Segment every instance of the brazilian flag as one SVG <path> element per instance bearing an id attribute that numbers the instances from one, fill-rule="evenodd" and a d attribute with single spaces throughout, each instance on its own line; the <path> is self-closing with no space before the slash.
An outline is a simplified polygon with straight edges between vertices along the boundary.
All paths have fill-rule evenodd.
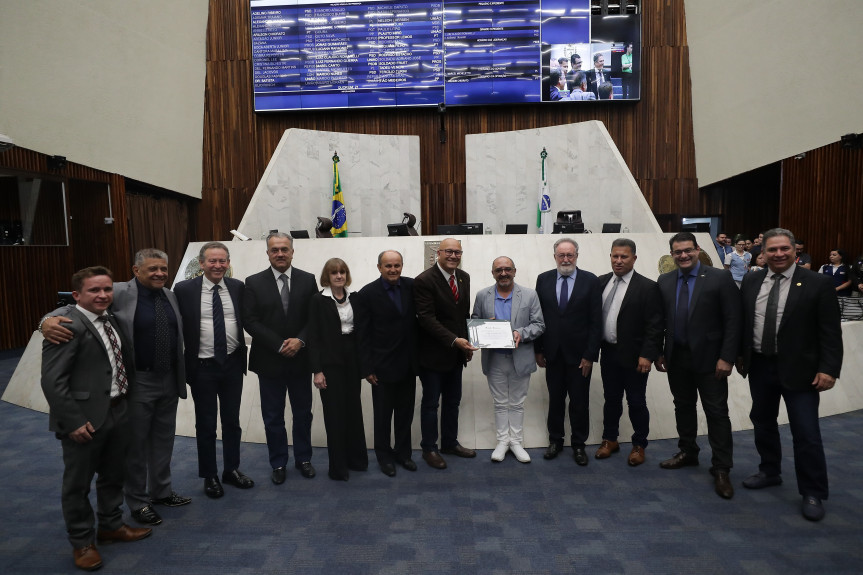
<path id="1" fill-rule="evenodd" d="M 333 237 L 347 237 L 348 233 L 346 213 L 338 168 L 339 158 L 337 152 L 333 157 L 333 181 L 332 204 L 332 233 Z"/>

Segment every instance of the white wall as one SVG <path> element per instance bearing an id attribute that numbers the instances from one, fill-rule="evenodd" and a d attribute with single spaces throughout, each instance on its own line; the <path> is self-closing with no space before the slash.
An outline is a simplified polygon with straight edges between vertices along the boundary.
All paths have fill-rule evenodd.
<path id="1" fill-rule="evenodd" d="M 208 15 L 208 0 L 149 0 L 142 2 L 107 0 L 0 0 L 0 132 L 12 138 L 17 145 L 43 153 L 66 156 L 69 161 L 116 173 L 192 196 L 201 197 L 206 24 Z"/>
<path id="2" fill-rule="evenodd" d="M 861 31 L 863 27 L 863 1 L 853 0 L 686 0 L 685 5 L 692 85 L 694 131 L 698 184 L 704 186 L 799 153 L 838 141 L 843 134 L 863 132 L 863 107 L 859 102 L 863 89 L 863 67 L 861 63 Z"/>

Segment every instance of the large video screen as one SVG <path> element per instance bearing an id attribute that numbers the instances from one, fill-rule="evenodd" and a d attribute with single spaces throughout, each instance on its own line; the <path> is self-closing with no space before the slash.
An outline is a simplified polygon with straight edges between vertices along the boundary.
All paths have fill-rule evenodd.
<path id="1" fill-rule="evenodd" d="M 335 108 L 444 106 L 640 99 L 641 15 L 591 16 L 589 0 L 479 0 L 325 1 L 250 0 L 254 103 L 256 112 Z"/>

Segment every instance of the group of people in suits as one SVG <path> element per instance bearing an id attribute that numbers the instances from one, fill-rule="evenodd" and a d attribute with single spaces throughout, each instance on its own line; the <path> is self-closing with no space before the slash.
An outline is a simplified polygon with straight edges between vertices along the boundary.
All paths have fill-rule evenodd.
<path id="1" fill-rule="evenodd" d="M 795 467 L 806 519 L 821 520 L 828 492 L 826 466 L 818 421 L 819 393 L 834 386 L 843 358 L 838 304 L 829 279 L 795 265 L 794 235 L 778 227 L 763 234 L 767 269 L 746 275 L 739 291 L 727 271 L 701 265 L 695 235 L 684 231 L 670 238 L 670 249 L 677 268 L 653 281 L 635 272 L 636 244 L 622 237 L 610 246 L 611 272 L 600 277 L 577 267 L 578 243 L 566 237 L 553 244 L 556 268 L 538 275 L 535 290 L 517 284 L 515 261 L 503 255 L 492 262 L 494 284 L 479 290 L 470 311 L 470 276 L 459 268 L 463 253 L 460 241 L 449 237 L 439 243 L 435 264 L 413 279 L 402 275 L 403 255 L 391 249 L 378 255 L 379 278 L 353 293 L 349 266 L 339 258 L 328 259 L 319 278 L 293 267 L 293 239 L 277 232 L 267 238 L 268 268 L 242 282 L 225 276 L 230 266 L 229 248 L 220 242 L 205 243 L 197 258 L 203 274 L 167 290 L 167 254 L 150 248 L 136 253 L 133 280 L 115 283 L 109 269 L 88 267 L 72 276 L 74 306 L 57 309 L 43 319 L 43 389 L 50 407 L 49 427 L 61 441 L 65 467 L 62 506 L 76 565 L 85 570 L 102 566 L 95 541 L 135 541 L 152 532 L 122 524 L 123 494 L 135 520 L 150 527 L 163 521 L 152 505 L 182 506 L 192 501 L 172 491 L 170 469 L 178 401 L 190 386 L 195 403 L 199 471 L 207 497 L 223 497 L 223 482 L 247 490 L 255 482 L 240 470 L 240 405 L 247 353 L 243 331 L 253 336 L 247 367 L 258 374 L 272 483 L 284 484 L 290 453 L 284 413 L 289 398 L 292 415 L 294 466 L 306 479 L 316 476 L 311 462 L 312 384 L 320 390 L 328 442 L 330 479 L 347 480 L 351 471 L 366 471 L 368 460 L 360 399 L 362 378 L 372 385 L 375 454 L 382 473 L 394 477 L 397 465 L 415 472 L 410 440 L 418 375 L 422 386 L 420 416 L 422 459 L 435 470 L 448 467 L 441 454 L 469 458 L 477 454 L 457 441 L 463 370 L 478 349 L 468 339 L 468 318 L 509 320 L 513 347 L 482 350 L 482 366 L 493 400 L 497 445 L 490 458 L 500 463 L 509 451 L 520 463 L 531 462 L 523 443 L 524 405 L 532 372 L 544 367 L 549 396 L 546 460 L 554 459 L 564 450 L 567 401 L 574 461 L 587 466 L 586 442 L 589 432 L 589 384 L 594 362 L 600 361 L 604 395 L 602 442 L 593 456 L 603 460 L 620 450 L 618 429 L 625 395 L 633 428 L 628 465 L 643 464 L 650 430 L 645 388 L 652 367 L 667 372 L 675 407 L 679 452 L 659 465 L 671 470 L 698 464 L 696 404 L 700 396 L 706 418 L 715 491 L 731 499 L 732 444 L 727 378 L 734 366 L 750 379 L 755 444 L 761 457 L 760 470 L 742 483 L 754 490 L 782 484 L 778 418 L 779 398 L 785 399 L 794 438 Z M 218 480 L 215 427 L 220 416 L 223 436 L 223 472 Z M 86 495 L 97 472 L 99 530 Z"/>

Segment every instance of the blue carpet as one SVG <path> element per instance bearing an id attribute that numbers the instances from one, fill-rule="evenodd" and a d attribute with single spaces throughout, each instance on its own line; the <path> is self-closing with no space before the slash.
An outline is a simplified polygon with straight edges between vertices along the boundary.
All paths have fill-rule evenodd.
<path id="1" fill-rule="evenodd" d="M 826 520 L 813 525 L 802 518 L 791 459 L 786 456 L 785 485 L 761 491 L 746 491 L 739 482 L 758 467 L 751 432 L 735 432 L 735 499 L 726 502 L 714 494 L 708 470 L 709 448 L 702 437 L 704 465 L 675 471 L 660 470 L 658 462 L 676 452 L 676 440 L 652 441 L 647 451 L 647 464 L 635 469 L 625 465 L 629 444 L 607 461 L 591 460 L 587 468 L 576 467 L 569 454 L 550 462 L 542 460 L 542 450 L 529 450 L 534 462 L 522 466 L 510 454 L 502 464 L 490 463 L 490 451 L 481 451 L 475 461 L 448 457 L 449 469 L 440 472 L 427 467 L 414 452 L 420 467 L 416 474 L 399 469 L 396 478 L 384 477 L 373 462 L 368 473 L 352 473 L 350 482 L 332 482 L 326 476 L 326 449 L 314 450 L 318 477 L 307 481 L 292 469 L 281 487 L 270 483 L 266 447 L 258 444 L 243 444 L 241 469 L 257 481 L 254 489 L 243 491 L 226 485 L 224 498 L 210 501 L 203 495 L 193 438 L 176 437 L 173 471 L 175 491 L 195 498 L 190 506 L 158 509 L 165 521 L 141 542 L 100 546 L 107 573 L 142 574 L 181 573 L 257 574 L 270 573 L 394 574 L 653 573 L 786 575 L 796 573 L 860 573 L 863 562 L 863 459 L 860 455 L 863 411 L 822 419 L 831 484 Z M 0 475 L 5 495 L 0 501 L 0 574 L 75 573 L 60 510 L 61 446 L 47 430 L 47 416 L 0 401 Z M 0 356 L 0 393 L 6 386 L 22 350 Z M 785 453 L 792 453 L 787 426 L 782 429 Z"/>

